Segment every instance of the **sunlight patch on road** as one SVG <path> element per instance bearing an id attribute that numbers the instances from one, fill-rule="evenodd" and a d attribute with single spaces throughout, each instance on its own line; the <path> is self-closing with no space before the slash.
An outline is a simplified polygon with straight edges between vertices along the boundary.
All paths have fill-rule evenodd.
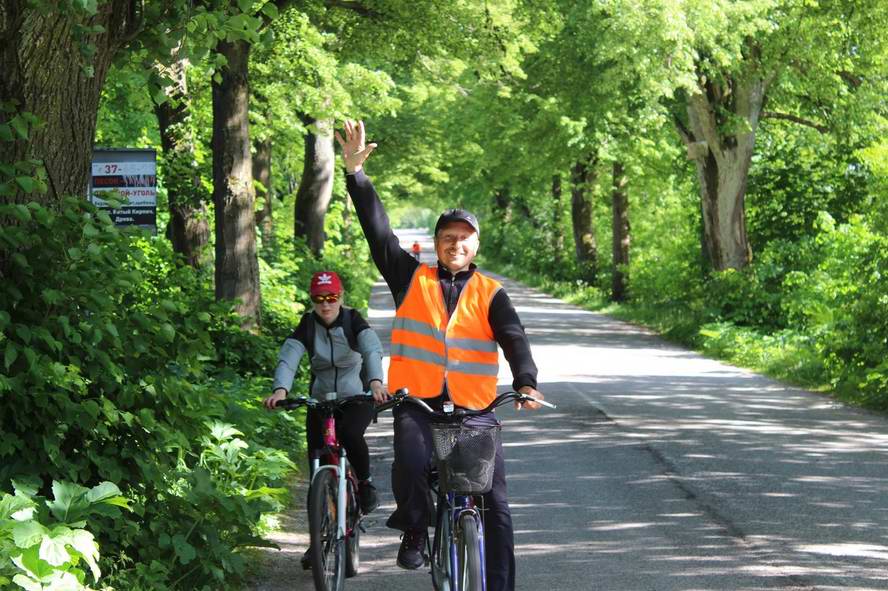
<path id="1" fill-rule="evenodd" d="M 888 546 L 862 543 L 836 543 L 832 544 L 817 544 L 801 545 L 797 546 L 797 551 L 834 556 L 846 556 L 861 557 L 881 559 L 883 560 L 888 559 Z"/>

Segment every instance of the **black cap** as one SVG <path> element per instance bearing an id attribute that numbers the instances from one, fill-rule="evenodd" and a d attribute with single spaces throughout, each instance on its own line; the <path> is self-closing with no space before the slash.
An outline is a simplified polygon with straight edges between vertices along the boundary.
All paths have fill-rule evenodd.
<path id="1" fill-rule="evenodd" d="M 463 209 L 456 208 L 446 210 L 441 214 L 436 223 L 434 232 L 436 236 L 440 228 L 452 222 L 463 222 L 469 224 L 480 237 L 480 230 L 478 221 L 475 215 Z"/>

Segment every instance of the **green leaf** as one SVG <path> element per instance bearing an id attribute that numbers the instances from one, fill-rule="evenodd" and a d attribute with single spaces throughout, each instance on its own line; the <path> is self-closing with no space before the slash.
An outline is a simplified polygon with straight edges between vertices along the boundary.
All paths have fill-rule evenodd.
<path id="1" fill-rule="evenodd" d="M 101 573 L 98 565 L 99 551 L 93 536 L 90 532 L 83 530 L 75 530 L 72 534 L 69 542 L 74 549 L 80 553 L 89 566 L 94 579 L 99 580 Z"/>
<path id="2" fill-rule="evenodd" d="M 261 11 L 267 16 L 271 19 L 275 19 L 278 17 L 279 13 L 277 6 L 272 2 L 266 2 L 262 7 Z"/>
<path id="3" fill-rule="evenodd" d="M 16 204 L 13 208 L 11 212 L 19 221 L 24 222 L 29 222 L 32 218 L 30 211 L 26 206 L 21 204 Z"/>
<path id="4" fill-rule="evenodd" d="M 44 536 L 48 535 L 49 532 L 46 527 L 35 521 L 17 522 L 12 528 L 13 540 L 16 547 L 23 549 L 27 549 L 40 543 Z"/>
<path id="5" fill-rule="evenodd" d="M 47 288 L 41 292 L 41 296 L 44 301 L 49 305 L 53 305 L 63 300 L 64 294 L 60 291 L 55 289 Z"/>
<path id="6" fill-rule="evenodd" d="M 12 141 L 14 138 L 12 131 L 8 123 L 2 123 L 0 126 L 0 141 Z"/>
<path id="7" fill-rule="evenodd" d="M 252 8 L 252 0 L 237 0 L 238 7 L 240 8 L 241 12 L 246 13 L 250 13 Z"/>
<path id="8" fill-rule="evenodd" d="M 24 589 L 26 591 L 42 591 L 43 587 L 40 583 L 31 578 L 21 574 L 16 574 L 13 578 L 13 582 Z"/>
<path id="9" fill-rule="evenodd" d="M 46 503 L 58 521 L 65 523 L 71 518 L 75 517 L 88 507 L 88 503 L 85 498 L 88 489 L 74 483 L 53 481 L 52 486 L 54 500 Z"/>
<path id="10" fill-rule="evenodd" d="M 76 4 L 81 10 L 89 15 L 95 15 L 97 12 L 97 0 L 76 0 Z"/>
<path id="11" fill-rule="evenodd" d="M 28 269 L 29 267 L 27 259 L 23 254 L 19 253 L 14 253 L 11 258 L 17 265 L 23 269 Z"/>
<path id="12" fill-rule="evenodd" d="M 17 494 L 29 498 L 37 495 L 41 483 L 36 479 L 27 477 L 12 479 L 12 485 Z"/>
<path id="13" fill-rule="evenodd" d="M 10 120 L 10 124 L 22 140 L 23 139 L 28 139 L 29 135 L 28 123 L 26 121 L 21 115 L 17 115 Z"/>
<path id="14" fill-rule="evenodd" d="M 177 534 L 172 537 L 172 542 L 176 556 L 181 564 L 185 565 L 192 561 L 196 556 L 196 550 L 192 545 L 188 543 L 183 534 Z"/>
<path id="15" fill-rule="evenodd" d="M 12 518 L 22 522 L 25 519 L 18 519 L 12 516 L 26 509 L 33 509 L 35 503 L 29 498 L 24 496 L 4 494 L 0 501 L 0 521 Z"/>
<path id="16" fill-rule="evenodd" d="M 161 336 L 168 342 L 172 342 L 175 337 L 175 330 L 173 326 L 168 323 L 164 323 L 161 327 L 160 332 Z"/>
<path id="17" fill-rule="evenodd" d="M 53 566 L 60 566 L 65 564 L 70 561 L 71 557 L 65 546 L 65 540 L 62 538 L 47 536 L 42 538 L 38 556 L 43 560 Z"/>
<path id="18" fill-rule="evenodd" d="M 21 189 L 27 193 L 33 192 L 36 186 L 36 183 L 34 178 L 27 176 L 19 176 L 15 179 L 17 184 L 21 187 Z"/>
<path id="19" fill-rule="evenodd" d="M 6 369 L 8 369 L 14 363 L 18 356 L 18 349 L 16 345 L 12 342 L 8 340 L 4 356 L 4 361 Z"/>
<path id="20" fill-rule="evenodd" d="M 51 575 L 54 569 L 44 561 L 40 560 L 38 555 L 39 549 L 39 545 L 35 544 L 16 556 L 13 556 L 13 561 L 20 569 L 25 571 L 30 575 L 39 580 Z"/>
<path id="21" fill-rule="evenodd" d="M 15 331 L 19 338 L 26 343 L 30 343 L 32 335 L 31 330 L 25 325 L 16 325 Z"/>
<path id="22" fill-rule="evenodd" d="M 93 503 L 102 502 L 109 498 L 121 495 L 121 492 L 117 485 L 111 482 L 105 481 L 94 487 L 89 490 L 86 495 L 86 498 L 89 503 Z"/>

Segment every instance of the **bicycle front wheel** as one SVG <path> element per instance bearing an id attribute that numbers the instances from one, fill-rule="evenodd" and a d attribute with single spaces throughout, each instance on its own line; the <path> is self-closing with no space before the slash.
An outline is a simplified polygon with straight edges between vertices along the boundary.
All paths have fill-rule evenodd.
<path id="1" fill-rule="evenodd" d="M 483 587 L 480 540 L 480 534 L 477 521 L 474 515 L 467 513 L 459 517 L 457 534 L 458 578 L 460 591 L 482 591 Z"/>
<path id="2" fill-rule="evenodd" d="M 447 497 L 439 497 L 436 513 L 437 517 L 435 527 L 431 555 L 431 571 L 434 591 L 451 591 L 451 563 L 450 559 L 451 535 L 450 513 L 447 509 Z"/>
<path id="3" fill-rule="evenodd" d="M 344 583 L 345 557 L 345 540 L 339 536 L 337 522 L 338 479 L 334 471 L 327 469 L 318 472 L 313 480 L 309 496 L 309 521 L 311 552 L 311 562 L 316 591 L 341 591 Z"/>
<path id="4" fill-rule="evenodd" d="M 347 497 L 348 513 L 346 518 L 347 530 L 345 576 L 349 578 L 357 575 L 360 567 L 360 536 L 361 532 L 360 525 L 360 509 L 358 505 L 357 496 L 353 478 L 348 478 L 347 483 L 348 490 Z"/>

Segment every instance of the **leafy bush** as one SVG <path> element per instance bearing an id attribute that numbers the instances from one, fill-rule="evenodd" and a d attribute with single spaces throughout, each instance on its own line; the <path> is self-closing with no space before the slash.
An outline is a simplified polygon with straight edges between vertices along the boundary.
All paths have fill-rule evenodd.
<path id="1" fill-rule="evenodd" d="M 3 494 L 0 498 L 0 586 L 6 588 L 11 582 L 28 591 L 90 591 L 85 583 L 86 573 L 80 564 L 84 562 L 97 583 L 101 574 L 98 563 L 99 549 L 92 534 L 84 528 L 92 514 L 119 515 L 119 507 L 128 508 L 128 504 L 116 485 L 107 481 L 89 489 L 70 483 L 52 482 L 53 500 L 46 500 L 38 496 L 36 487 L 26 483 L 12 482 L 15 494 Z"/>
<path id="2" fill-rule="evenodd" d="M 789 317 L 798 328 L 813 336 L 818 350 L 822 356 L 831 383 L 846 397 L 874 408 L 888 409 L 888 288 L 888 237 L 873 231 L 862 217 L 853 217 L 847 224 L 837 224 L 825 213 L 819 217 L 820 232 L 808 245 L 812 258 L 818 262 L 809 270 L 796 271 L 787 277 L 789 293 L 785 306 Z"/>
<path id="3" fill-rule="evenodd" d="M 109 582 L 124 588 L 157 590 L 166 588 L 215 589 L 234 583 L 245 568 L 238 549 L 258 542 L 257 530 L 260 514 L 278 507 L 283 495 L 282 480 L 294 467 L 284 451 L 267 448 L 238 434 L 246 429 L 234 420 L 270 421 L 256 403 L 269 384 L 238 381 L 233 370 L 213 377 L 231 358 L 231 340 L 238 344 L 243 359 L 248 359 L 258 336 L 244 336 L 228 305 L 213 302 L 211 291 L 190 268 L 177 265 L 166 241 L 117 231 L 107 216 L 81 200 L 71 199 L 53 212 L 35 203 L 0 206 L 0 215 L 17 222 L 0 227 L 0 251 L 11 253 L 3 266 L 4 280 L 0 286 L 0 393 L 4 412 L 0 413 L 0 482 L 27 478 L 37 482 L 38 494 L 47 496 L 53 481 L 77 482 L 89 487 L 104 481 L 115 482 L 133 504 L 133 513 L 123 516 L 97 515 L 92 528 L 103 547 Z M 271 363 L 264 359 L 255 366 L 267 374 Z"/>

